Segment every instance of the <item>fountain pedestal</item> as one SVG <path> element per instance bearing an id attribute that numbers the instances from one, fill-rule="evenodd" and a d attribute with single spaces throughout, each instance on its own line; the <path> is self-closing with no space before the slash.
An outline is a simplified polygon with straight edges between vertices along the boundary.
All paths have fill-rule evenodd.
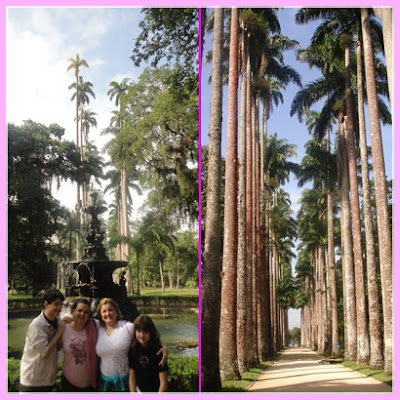
<path id="1" fill-rule="evenodd" d="M 106 297 L 110 297 L 116 301 L 119 305 L 124 319 L 133 321 L 139 313 L 134 303 L 127 295 L 126 287 L 121 286 L 114 283 L 112 278 L 112 274 L 115 269 L 128 266 L 128 261 L 110 261 L 107 255 L 103 244 L 104 236 L 98 216 L 99 214 L 104 212 L 107 208 L 98 203 L 98 194 L 94 192 L 90 194 L 92 199 L 91 203 L 84 211 L 90 216 L 89 229 L 86 236 L 87 242 L 87 246 L 82 260 L 69 262 L 64 273 L 64 286 L 67 297 L 76 296 L 87 297 L 91 299 L 93 307 L 96 307 L 101 298 Z"/>

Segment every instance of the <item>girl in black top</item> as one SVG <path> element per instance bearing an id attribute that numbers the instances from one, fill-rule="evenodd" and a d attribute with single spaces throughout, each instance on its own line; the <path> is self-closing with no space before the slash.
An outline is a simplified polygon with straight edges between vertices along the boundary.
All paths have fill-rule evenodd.
<path id="1" fill-rule="evenodd" d="M 151 318 L 146 315 L 141 315 L 135 319 L 134 324 L 133 342 L 129 352 L 129 366 L 130 370 L 129 377 L 129 386 L 130 392 L 137 392 L 137 387 L 143 392 L 167 392 L 167 364 L 161 367 L 161 357 L 156 354 L 161 347 L 160 336 Z"/>

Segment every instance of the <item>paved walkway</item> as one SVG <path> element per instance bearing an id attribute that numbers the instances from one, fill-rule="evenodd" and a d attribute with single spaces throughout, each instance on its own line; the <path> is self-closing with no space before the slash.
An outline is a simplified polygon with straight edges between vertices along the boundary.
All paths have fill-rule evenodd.
<path id="1" fill-rule="evenodd" d="M 391 392 L 392 388 L 371 378 L 349 369 L 339 364 L 322 364 L 318 362 L 322 357 L 311 350 L 299 348 L 290 348 L 281 354 L 277 361 L 260 376 L 258 380 L 253 383 L 248 390 L 251 392 Z"/>

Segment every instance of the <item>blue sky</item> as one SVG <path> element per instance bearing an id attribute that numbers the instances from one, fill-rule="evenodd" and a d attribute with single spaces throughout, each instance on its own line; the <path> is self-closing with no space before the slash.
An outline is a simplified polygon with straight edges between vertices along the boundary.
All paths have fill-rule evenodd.
<path id="1" fill-rule="evenodd" d="M 110 102 L 107 93 L 110 82 L 114 80 L 119 82 L 125 77 L 137 80 L 143 67 L 137 69 L 130 58 L 134 45 L 134 39 L 139 34 L 138 23 L 143 17 L 139 8 L 117 8 L 25 7 L 16 7 L 7 9 L 7 121 L 18 124 L 28 119 L 45 124 L 57 123 L 66 129 L 64 138 L 75 142 L 75 103 L 70 101 L 72 94 L 68 87 L 75 79 L 72 71 L 66 72 L 69 63 L 68 59 L 78 54 L 88 62 L 90 68 L 82 68 L 80 71 L 85 81 L 92 81 L 96 99 L 90 99 L 89 107 L 97 114 L 97 128 L 91 128 L 89 138 L 101 149 L 111 136 L 100 136 L 100 132 L 108 126 L 112 110 L 116 108 L 114 102 Z M 75 208 L 75 185 L 63 184 L 60 191 L 55 194 L 67 208 Z M 145 196 L 140 196 L 135 203 L 142 201 Z"/>
<path id="2" fill-rule="evenodd" d="M 280 138 L 284 138 L 290 143 L 297 145 L 297 156 L 290 160 L 299 163 L 304 155 L 304 145 L 310 138 L 304 123 L 299 122 L 297 116 L 290 117 L 290 109 L 293 98 L 299 89 L 297 85 L 291 83 L 283 93 L 284 103 L 275 108 L 268 122 L 268 133 L 272 134 L 276 132 Z M 294 17 L 298 8 L 285 8 L 278 11 L 278 15 L 281 27 L 281 33 L 299 42 L 301 48 L 307 48 L 315 28 L 319 25 L 318 21 L 305 25 L 296 25 Z M 211 64 L 202 64 L 202 90 L 201 109 L 202 146 L 208 143 L 210 88 L 208 81 L 211 71 Z M 321 75 L 314 67 L 311 71 L 307 65 L 296 60 L 295 50 L 284 52 L 284 62 L 291 66 L 301 75 L 303 86 L 316 79 Z M 388 177 L 392 177 L 392 126 L 383 126 L 382 131 L 385 156 L 386 172 Z M 296 181 L 292 175 L 290 182 L 283 187 L 290 194 L 293 212 L 296 213 L 299 208 L 298 201 L 304 188 L 299 188 Z M 222 153 L 225 154 L 225 150 L 227 95 L 227 90 L 225 86 L 223 97 L 223 120 Z M 290 327 L 299 326 L 299 314 L 291 309 L 290 318 Z M 212 47 L 212 34 L 207 34 L 206 39 L 203 60 L 205 55 Z M 367 134 L 369 138 L 368 118 L 367 120 Z"/>

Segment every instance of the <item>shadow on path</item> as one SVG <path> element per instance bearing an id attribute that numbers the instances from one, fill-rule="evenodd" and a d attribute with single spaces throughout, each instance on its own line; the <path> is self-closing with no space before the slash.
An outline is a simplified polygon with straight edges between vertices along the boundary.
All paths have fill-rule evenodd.
<path id="1" fill-rule="evenodd" d="M 282 353 L 275 363 L 260 376 L 248 389 L 249 392 L 392 392 L 392 387 L 344 367 L 339 364 L 320 364 L 319 362 L 323 357 L 308 349 L 298 348 L 291 348 Z"/>

